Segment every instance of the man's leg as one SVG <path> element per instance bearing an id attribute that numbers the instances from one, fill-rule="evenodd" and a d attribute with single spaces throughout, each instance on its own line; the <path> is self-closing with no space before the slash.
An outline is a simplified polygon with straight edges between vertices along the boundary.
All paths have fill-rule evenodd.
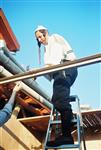
<path id="1" fill-rule="evenodd" d="M 61 116 L 62 126 L 61 125 L 62 129 L 62 135 L 66 137 L 72 136 L 71 135 L 71 122 L 73 115 L 71 110 L 67 110 L 69 111 L 65 111 L 61 112 Z"/>
<path id="2" fill-rule="evenodd" d="M 71 130 L 70 130 L 72 114 L 71 105 L 69 103 L 69 97 L 70 91 L 70 87 L 67 87 L 67 85 L 66 81 L 64 77 L 60 76 L 57 75 L 55 78 L 55 80 L 53 86 L 53 95 L 52 100 L 53 104 L 58 111 L 59 111 L 61 115 L 61 119 L 62 123 L 61 122 L 62 130 L 62 135 L 61 135 L 54 140 L 56 141 L 52 141 L 47 143 L 49 147 L 50 146 L 57 146 L 65 144 L 73 144 L 73 139 L 71 135 Z"/>

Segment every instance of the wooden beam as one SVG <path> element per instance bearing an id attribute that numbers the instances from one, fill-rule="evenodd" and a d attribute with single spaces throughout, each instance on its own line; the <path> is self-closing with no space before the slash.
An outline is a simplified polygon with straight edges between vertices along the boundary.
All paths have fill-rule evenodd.
<path id="1" fill-rule="evenodd" d="M 24 94 L 25 93 L 27 95 L 29 96 L 28 97 L 32 99 L 32 104 L 37 104 L 41 106 L 43 108 L 47 110 L 47 112 L 50 112 L 50 108 L 49 108 L 42 103 L 40 102 L 42 101 L 39 101 L 34 97 L 30 95 L 26 92 L 27 91 L 22 90 Z M 25 99 L 24 101 L 28 103 L 30 103 Z M 52 102 L 50 101 L 49 101 L 50 103 Z"/>
<path id="2" fill-rule="evenodd" d="M 46 120 L 48 121 L 50 117 L 50 115 L 42 115 L 44 116 L 39 116 L 31 117 L 16 119 L 24 123 L 31 122 L 35 122 L 39 121 Z"/>
<path id="3" fill-rule="evenodd" d="M 41 150 L 42 149 L 41 146 L 42 145 L 38 139 L 33 135 L 35 134 L 33 134 L 16 119 L 13 117 L 12 116 L 10 120 L 9 118 L 9 120 L 1 129 L 3 130 L 0 130 L 0 134 L 1 136 L 0 141 L 1 139 L 0 145 L 0 149 L 2 148 L 6 150 L 31 150 L 33 146 L 33 150 L 39 150 L 39 149 Z"/>
<path id="4" fill-rule="evenodd" d="M 44 116 L 39 116 L 31 117 L 16 119 L 18 120 L 22 123 L 27 126 L 27 125 L 30 126 L 35 130 L 39 132 L 39 131 L 42 132 L 46 132 L 49 120 L 50 116 L 51 115 L 42 115 Z"/>
<path id="5" fill-rule="evenodd" d="M 39 115 L 41 115 L 41 113 L 40 109 L 37 109 L 27 103 L 20 97 L 18 97 L 17 100 L 18 103 L 26 109 L 34 114 Z"/>
<path id="6" fill-rule="evenodd" d="M 17 51 L 20 47 L 20 46 L 11 28 L 5 15 L 2 9 L 0 7 L 0 32 L 2 37 L 5 41 L 7 46 L 10 51 Z"/>

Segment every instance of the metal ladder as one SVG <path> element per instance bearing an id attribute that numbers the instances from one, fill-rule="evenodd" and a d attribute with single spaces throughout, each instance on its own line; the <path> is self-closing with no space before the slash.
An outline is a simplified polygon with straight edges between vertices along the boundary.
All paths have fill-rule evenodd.
<path id="1" fill-rule="evenodd" d="M 59 126 L 61 125 L 61 120 L 59 118 L 59 112 L 53 107 L 52 107 L 50 115 L 50 118 L 48 126 L 45 140 L 44 145 L 44 150 L 53 149 L 70 149 L 77 148 L 78 150 L 82 150 L 83 147 L 83 150 L 86 150 L 86 147 L 84 133 L 84 127 L 82 119 L 82 117 L 80 109 L 80 101 L 77 95 L 72 95 L 74 96 L 70 96 L 69 100 L 70 99 L 71 106 L 74 102 L 74 105 L 76 102 L 76 108 L 77 106 L 76 110 L 77 109 L 73 119 L 72 121 L 73 127 L 75 127 L 76 132 L 77 136 L 77 142 L 74 142 L 74 144 L 67 144 L 54 147 L 55 146 L 47 146 L 47 142 L 50 141 L 51 141 L 52 137 L 52 135 L 56 137 L 59 132 L 60 128 L 59 130 Z"/>

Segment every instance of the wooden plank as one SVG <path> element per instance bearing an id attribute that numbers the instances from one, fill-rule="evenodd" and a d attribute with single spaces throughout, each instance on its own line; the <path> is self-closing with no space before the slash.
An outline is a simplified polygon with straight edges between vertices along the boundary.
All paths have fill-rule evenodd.
<path id="1" fill-rule="evenodd" d="M 6 150 L 31 150 L 32 148 L 32 146 L 34 150 L 39 150 L 41 145 L 41 144 L 31 132 L 25 127 L 16 119 L 13 117 L 0 129 L 0 133 L 2 141 L 1 143 L 0 141 L 0 146 L 4 148 Z"/>
<path id="2" fill-rule="evenodd" d="M 20 97 L 17 97 L 17 102 L 22 106 L 24 106 L 22 107 L 28 110 L 28 111 L 33 113 L 34 115 L 34 113 L 38 115 L 41 115 L 41 113 L 39 109 L 37 109 L 26 102 Z"/>
<path id="3" fill-rule="evenodd" d="M 11 28 L 5 15 L 2 9 L 0 7 L 0 32 L 2 35 L 2 39 L 3 37 L 5 41 L 7 46 L 10 51 L 17 51 L 20 47 L 20 46 Z"/>
<path id="4" fill-rule="evenodd" d="M 36 122 L 42 120 L 46 120 L 44 119 L 49 120 L 50 115 L 46 115 L 42 116 L 39 116 L 31 117 L 16 119 L 24 123 L 27 122 Z"/>
<path id="5" fill-rule="evenodd" d="M 33 128 L 34 131 L 41 132 L 46 132 L 47 130 L 49 120 L 50 116 L 48 115 L 44 115 L 46 116 L 39 116 L 33 117 L 23 118 L 17 119 L 26 126 L 31 126 L 29 127 Z"/>

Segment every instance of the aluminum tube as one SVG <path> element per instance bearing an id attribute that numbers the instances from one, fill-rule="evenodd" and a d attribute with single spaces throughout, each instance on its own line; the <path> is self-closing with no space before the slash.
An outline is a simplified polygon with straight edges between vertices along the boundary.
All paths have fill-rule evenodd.
<path id="1" fill-rule="evenodd" d="M 1 48 L 0 50 L 0 61 L 3 65 L 4 67 L 8 69 L 8 70 L 14 74 L 19 74 L 24 72 L 10 59 L 10 58 L 5 55 L 3 50 Z M 31 87 L 29 88 L 32 88 L 34 90 L 46 99 L 49 100 L 51 99 L 49 95 L 43 90 L 42 89 L 38 84 L 37 82 L 31 79 L 27 79 L 23 81 L 23 82 L 29 86 Z"/>
<path id="2" fill-rule="evenodd" d="M 28 86 L 24 83 L 22 81 L 21 83 L 21 88 L 27 93 L 38 100 L 40 102 L 49 108 L 52 108 L 52 104 L 41 96 Z M 0 74 L 1 74 L 8 77 L 10 76 L 14 76 L 2 66 L 0 66 Z M 17 82 L 14 83 L 17 84 Z"/>
<path id="3" fill-rule="evenodd" d="M 10 61 L 11 59 L 14 63 L 15 64 L 24 72 L 26 71 L 16 60 L 5 46 L 4 48 L 3 46 L 2 50 L 3 50 L 5 55 L 10 58 Z"/>
<path id="4" fill-rule="evenodd" d="M 25 70 L 16 60 L 11 54 L 8 48 L 7 48 L 5 40 L 1 39 L 0 40 L 0 50 L 3 50 L 4 54 L 8 57 L 11 59 L 9 60 L 12 60 L 24 73 L 25 71 Z"/>
<path id="5" fill-rule="evenodd" d="M 11 72 L 12 70 L 12 73 L 16 73 L 14 72 L 19 73 L 23 73 L 23 71 L 18 67 L 17 66 L 14 62 L 13 63 L 11 59 L 10 61 L 10 58 L 5 55 L 3 50 L 0 50 L 0 61 L 4 66 L 5 67 Z"/>
<path id="6" fill-rule="evenodd" d="M 87 57 L 72 61 L 71 61 L 61 64 L 49 67 L 44 67 L 46 68 L 37 69 L 35 72 L 35 70 L 23 73 L 19 75 L 14 75 L 13 77 L 1 79 L 0 82 L 0 84 L 12 82 L 26 79 L 30 78 L 44 75 L 55 72 L 62 70 L 64 70 L 70 68 L 76 67 L 80 67 L 93 64 L 101 62 L 101 54 L 96 54 L 98 55 L 94 55 Z"/>

